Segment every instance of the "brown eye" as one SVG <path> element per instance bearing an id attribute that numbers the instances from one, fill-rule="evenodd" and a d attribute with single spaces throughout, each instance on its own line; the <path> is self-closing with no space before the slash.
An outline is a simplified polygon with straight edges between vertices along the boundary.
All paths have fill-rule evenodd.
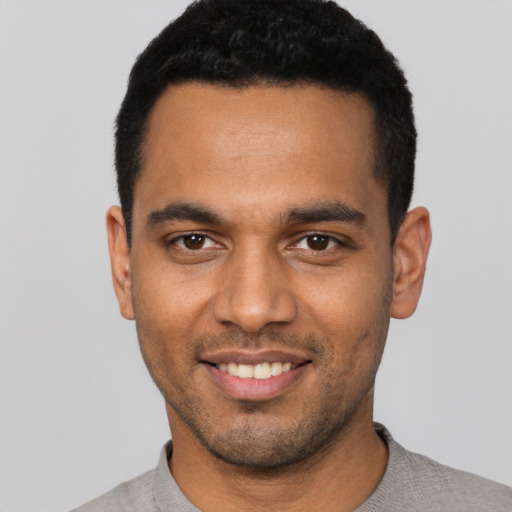
<path id="1" fill-rule="evenodd" d="M 192 235 L 187 235 L 183 237 L 183 244 L 187 249 L 191 250 L 195 250 L 203 248 L 205 241 L 206 236 L 198 234 L 190 234 Z"/>
<path id="2" fill-rule="evenodd" d="M 308 248 L 318 251 L 324 250 L 329 246 L 330 237 L 322 235 L 312 235 L 307 237 L 306 241 L 307 241 Z"/>

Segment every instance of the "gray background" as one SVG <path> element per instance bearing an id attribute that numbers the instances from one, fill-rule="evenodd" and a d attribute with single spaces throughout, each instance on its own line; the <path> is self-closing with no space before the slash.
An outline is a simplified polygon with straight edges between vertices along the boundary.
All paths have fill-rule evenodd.
<path id="1" fill-rule="evenodd" d="M 160 448 L 169 436 L 162 398 L 153 386 L 140 357 L 133 324 L 120 318 L 111 286 L 104 225 L 104 212 L 116 199 L 112 158 L 112 125 L 133 60 L 155 34 L 184 8 L 186 1 L 0 0 L 0 509 L 15 511 L 57 511 L 76 505 L 155 465 Z M 434 239 L 423 297 L 417 314 L 410 320 L 393 322 L 377 386 L 376 419 L 385 423 L 403 445 L 440 461 L 512 485 L 512 371 L 512 171 L 512 2 L 508 0 L 474 1 L 353 0 L 342 3 L 377 32 L 402 63 L 414 92 L 419 133 L 418 178 L 414 203 L 428 206 L 433 217 Z"/>

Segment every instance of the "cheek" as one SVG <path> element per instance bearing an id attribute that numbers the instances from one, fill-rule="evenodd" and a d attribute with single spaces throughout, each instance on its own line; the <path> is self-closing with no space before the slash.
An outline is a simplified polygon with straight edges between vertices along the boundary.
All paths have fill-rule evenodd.
<path id="1" fill-rule="evenodd" d="M 308 291 L 302 300 L 304 317 L 309 329 L 318 333 L 325 340 L 333 366 L 345 368 L 349 372 L 353 370 L 359 372 L 361 365 L 374 366 L 380 359 L 388 330 L 391 295 L 392 274 L 389 267 L 376 273 L 375 267 L 368 266 L 348 271 L 340 271 L 336 275 L 322 281 L 317 281 L 315 286 L 303 284 Z"/>
<path id="2" fill-rule="evenodd" d="M 189 336 L 193 335 L 211 301 L 212 287 L 207 276 L 192 278 L 167 261 L 159 261 L 152 264 L 146 258 L 147 263 L 139 268 L 135 267 L 133 283 L 133 298 L 136 311 L 136 319 L 138 323 L 150 323 L 167 337 L 172 333 L 179 337 L 184 330 Z"/>
<path id="3" fill-rule="evenodd" d="M 176 307 L 180 303 L 171 301 L 167 303 L 163 303 L 163 294 L 157 289 L 153 288 L 151 294 L 146 294 L 140 289 L 134 295 L 134 304 L 137 334 L 141 353 L 146 366 L 155 384 L 167 400 L 174 400 L 183 393 L 190 380 L 190 370 L 193 359 L 187 337 L 187 331 L 192 323 L 189 319 L 190 316 L 179 312 Z"/>
<path id="4" fill-rule="evenodd" d="M 351 328 L 357 329 L 374 321 L 389 304 L 390 298 L 389 286 L 390 280 L 390 272 L 378 273 L 373 269 L 340 269 L 335 274 L 331 274 L 320 279 L 305 279 L 300 288 L 308 291 L 299 298 L 304 311 L 312 320 L 316 320 L 319 327 L 333 330 L 332 334 L 345 331 Z"/>
<path id="5" fill-rule="evenodd" d="M 180 382 L 186 375 L 186 369 L 193 359 L 190 348 L 189 340 L 195 336 L 200 329 L 201 321 L 201 313 L 207 306 L 207 297 L 201 294 L 200 287 L 193 285 L 189 282 L 182 283 L 173 279 L 166 272 L 158 271 L 153 271 L 148 266 L 143 270 L 134 273 L 133 286 L 133 301 L 135 313 L 137 333 L 142 354 L 147 367 L 159 387 L 168 387 L 164 384 L 169 381 Z"/>

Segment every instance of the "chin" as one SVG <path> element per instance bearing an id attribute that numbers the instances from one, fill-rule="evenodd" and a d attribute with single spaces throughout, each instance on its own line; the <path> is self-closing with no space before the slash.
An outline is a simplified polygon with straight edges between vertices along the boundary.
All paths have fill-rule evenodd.
<path id="1" fill-rule="evenodd" d="M 228 464 L 249 469 L 260 472 L 266 472 L 298 465 L 318 456 L 328 450 L 331 445 L 342 436 L 344 429 L 352 415 L 352 411 L 340 417 L 334 417 L 332 413 L 321 418 L 310 418 L 308 422 L 302 421 L 286 426 L 272 423 L 268 418 L 263 417 L 258 421 L 255 414 L 251 415 L 242 423 L 236 426 L 225 427 L 218 425 L 206 427 L 204 422 L 199 423 L 202 427 L 197 429 L 197 423 L 179 414 L 205 449 L 217 459 Z"/>

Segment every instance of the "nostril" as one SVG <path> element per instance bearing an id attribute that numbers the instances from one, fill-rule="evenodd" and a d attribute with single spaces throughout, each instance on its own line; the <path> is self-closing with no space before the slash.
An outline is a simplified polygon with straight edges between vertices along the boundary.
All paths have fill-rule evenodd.
<path id="1" fill-rule="evenodd" d="M 288 324 L 294 320 L 297 314 L 297 306 L 294 296 L 282 279 L 275 279 L 276 275 L 255 271 L 253 267 L 249 266 L 242 271 L 234 274 L 225 281 L 223 289 L 216 295 L 212 302 L 212 309 L 215 321 L 226 326 L 237 326 L 247 333 L 256 333 L 269 324 L 283 325 Z"/>

